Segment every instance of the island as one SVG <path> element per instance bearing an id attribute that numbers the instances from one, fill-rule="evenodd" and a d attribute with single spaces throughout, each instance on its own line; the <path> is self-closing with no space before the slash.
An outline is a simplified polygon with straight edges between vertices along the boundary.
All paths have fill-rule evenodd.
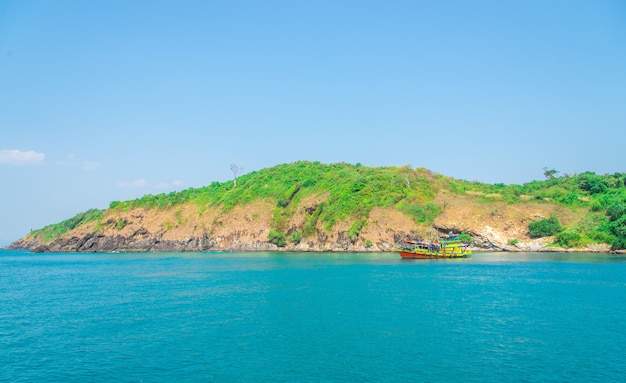
<path id="1" fill-rule="evenodd" d="M 592 172 L 556 177 L 556 170 L 545 170 L 546 179 L 519 185 L 491 184 L 455 179 L 425 169 L 408 166 L 370 167 L 357 164 L 299 161 L 247 173 L 226 182 L 212 182 L 208 186 L 164 194 L 148 195 L 130 201 L 113 201 L 107 209 L 91 209 L 66 220 L 33 231 L 10 245 L 7 249 L 25 249 L 37 252 L 88 252 L 221 251 L 384 252 L 395 251 L 399 242 L 407 238 L 418 242 L 452 232 L 467 237 L 472 249 L 480 251 L 556 251 L 623 252 L 626 247 L 626 174 L 598 175 Z"/>

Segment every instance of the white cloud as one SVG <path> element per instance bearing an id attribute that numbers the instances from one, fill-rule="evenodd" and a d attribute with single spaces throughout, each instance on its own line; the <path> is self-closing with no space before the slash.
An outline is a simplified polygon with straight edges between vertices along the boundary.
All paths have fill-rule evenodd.
<path id="1" fill-rule="evenodd" d="M 73 154 L 69 154 L 65 159 L 57 161 L 58 165 L 70 167 L 81 168 L 85 171 L 92 171 L 98 168 L 99 164 L 97 161 L 83 160 Z"/>
<path id="2" fill-rule="evenodd" d="M 144 179 L 138 179 L 134 181 L 133 180 L 132 185 L 134 187 L 143 187 L 148 186 L 148 182 Z"/>
<path id="3" fill-rule="evenodd" d="M 182 185 L 182 181 L 178 180 L 175 180 L 171 182 L 161 182 L 154 185 L 155 188 L 164 189 L 168 189 Z"/>
<path id="4" fill-rule="evenodd" d="M 73 166 L 76 164 L 77 160 L 77 159 L 76 155 L 72 154 L 69 154 L 65 159 L 57 161 L 57 164 L 65 166 Z"/>
<path id="5" fill-rule="evenodd" d="M 138 188 L 144 187 L 148 185 L 148 183 L 145 179 L 141 178 L 142 179 L 138 179 L 131 181 L 122 181 L 118 182 L 118 186 L 120 187 L 127 188 L 127 187 Z"/>
<path id="6" fill-rule="evenodd" d="M 99 166 L 99 162 L 93 161 L 84 161 L 83 164 L 83 170 L 87 171 L 91 171 L 96 170 Z"/>
<path id="7" fill-rule="evenodd" d="M 33 151 L 7 150 L 0 150 L 0 163 L 4 163 L 17 165 L 38 164 L 43 162 L 45 158 L 45 154 Z"/>

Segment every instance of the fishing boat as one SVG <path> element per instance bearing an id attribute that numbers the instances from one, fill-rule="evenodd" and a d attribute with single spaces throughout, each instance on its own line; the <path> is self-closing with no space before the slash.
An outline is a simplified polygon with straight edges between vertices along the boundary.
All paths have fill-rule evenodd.
<path id="1" fill-rule="evenodd" d="M 413 241 L 406 239 L 402 245 L 398 246 L 397 250 L 403 259 L 421 259 L 444 258 L 465 258 L 470 256 L 472 252 L 469 248 L 469 244 L 462 242 L 458 235 L 451 234 L 449 235 L 442 235 L 437 239 L 426 242 L 418 241 Z"/>

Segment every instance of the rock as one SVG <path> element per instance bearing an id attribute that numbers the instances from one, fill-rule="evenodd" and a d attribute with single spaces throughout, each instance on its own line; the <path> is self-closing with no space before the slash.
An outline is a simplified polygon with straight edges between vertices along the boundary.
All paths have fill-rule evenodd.
<path id="1" fill-rule="evenodd" d="M 234 231 L 225 235 L 213 236 L 205 231 L 199 236 L 192 236 L 179 240 L 163 239 L 165 231 L 153 233 L 142 226 L 125 236 L 119 234 L 107 235 L 97 232 L 91 232 L 79 236 L 75 235 L 56 239 L 50 243 L 44 244 L 25 237 L 9 245 L 8 249 L 24 249 L 36 252 L 149 252 L 154 251 L 165 252 L 210 251 L 279 251 L 320 252 L 328 251 L 339 252 L 351 251 L 364 252 L 395 252 L 396 244 L 407 240 L 414 241 L 424 240 L 418 233 L 393 232 L 394 243 L 384 241 L 372 242 L 360 235 L 350 238 L 347 231 L 329 233 L 319 229 L 315 238 L 303 241 L 297 244 L 288 243 L 285 247 L 279 247 L 265 240 L 259 240 L 266 234 L 249 235 L 249 231 L 245 229 Z M 536 239 L 520 240 L 511 245 L 505 234 L 492 227 L 486 225 L 482 227 L 462 230 L 473 237 L 471 249 L 475 251 L 494 251 L 527 252 L 560 251 L 610 252 L 610 246 L 605 244 L 591 244 L 579 249 L 563 249 L 550 246 L 555 238 L 549 237 Z M 458 227 L 449 225 L 438 225 L 435 229 L 445 233 L 452 231 L 457 233 L 461 231 Z"/>

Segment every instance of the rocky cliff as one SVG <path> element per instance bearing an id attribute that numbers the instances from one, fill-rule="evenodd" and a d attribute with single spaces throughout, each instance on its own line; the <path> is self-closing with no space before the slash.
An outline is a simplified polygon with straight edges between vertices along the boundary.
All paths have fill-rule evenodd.
<path id="1" fill-rule="evenodd" d="M 287 241 L 285 245 L 280 247 L 268 240 L 275 204 L 273 200 L 259 201 L 235 207 L 225 212 L 218 208 L 202 208 L 193 204 L 186 204 L 170 209 L 148 209 L 138 208 L 127 211 L 108 208 L 101 220 L 78 226 L 50 242 L 29 234 L 10 245 L 8 249 L 26 249 L 38 252 L 118 252 L 221 251 L 337 251 L 382 252 L 393 251 L 398 240 L 407 235 L 414 239 L 426 239 L 438 233 L 464 232 L 473 236 L 472 248 L 476 250 L 497 251 L 580 251 L 609 252 L 609 245 L 595 244 L 579 249 L 564 249 L 551 246 L 552 238 L 530 239 L 527 232 L 529 222 L 554 215 L 565 225 L 578 219 L 582 213 L 554 205 L 527 202 L 523 204 L 512 205 L 495 200 L 489 204 L 479 203 L 472 196 L 441 193 L 435 201 L 446 208 L 432 224 L 418 224 L 394 208 L 374 208 L 369 214 L 366 225 L 355 235 L 349 235 L 350 221 L 338 222 L 329 230 L 318 226 L 314 235 Z M 286 223 L 286 239 L 294 232 L 301 232 L 308 217 L 324 199 L 323 195 L 302 200 Z"/>

